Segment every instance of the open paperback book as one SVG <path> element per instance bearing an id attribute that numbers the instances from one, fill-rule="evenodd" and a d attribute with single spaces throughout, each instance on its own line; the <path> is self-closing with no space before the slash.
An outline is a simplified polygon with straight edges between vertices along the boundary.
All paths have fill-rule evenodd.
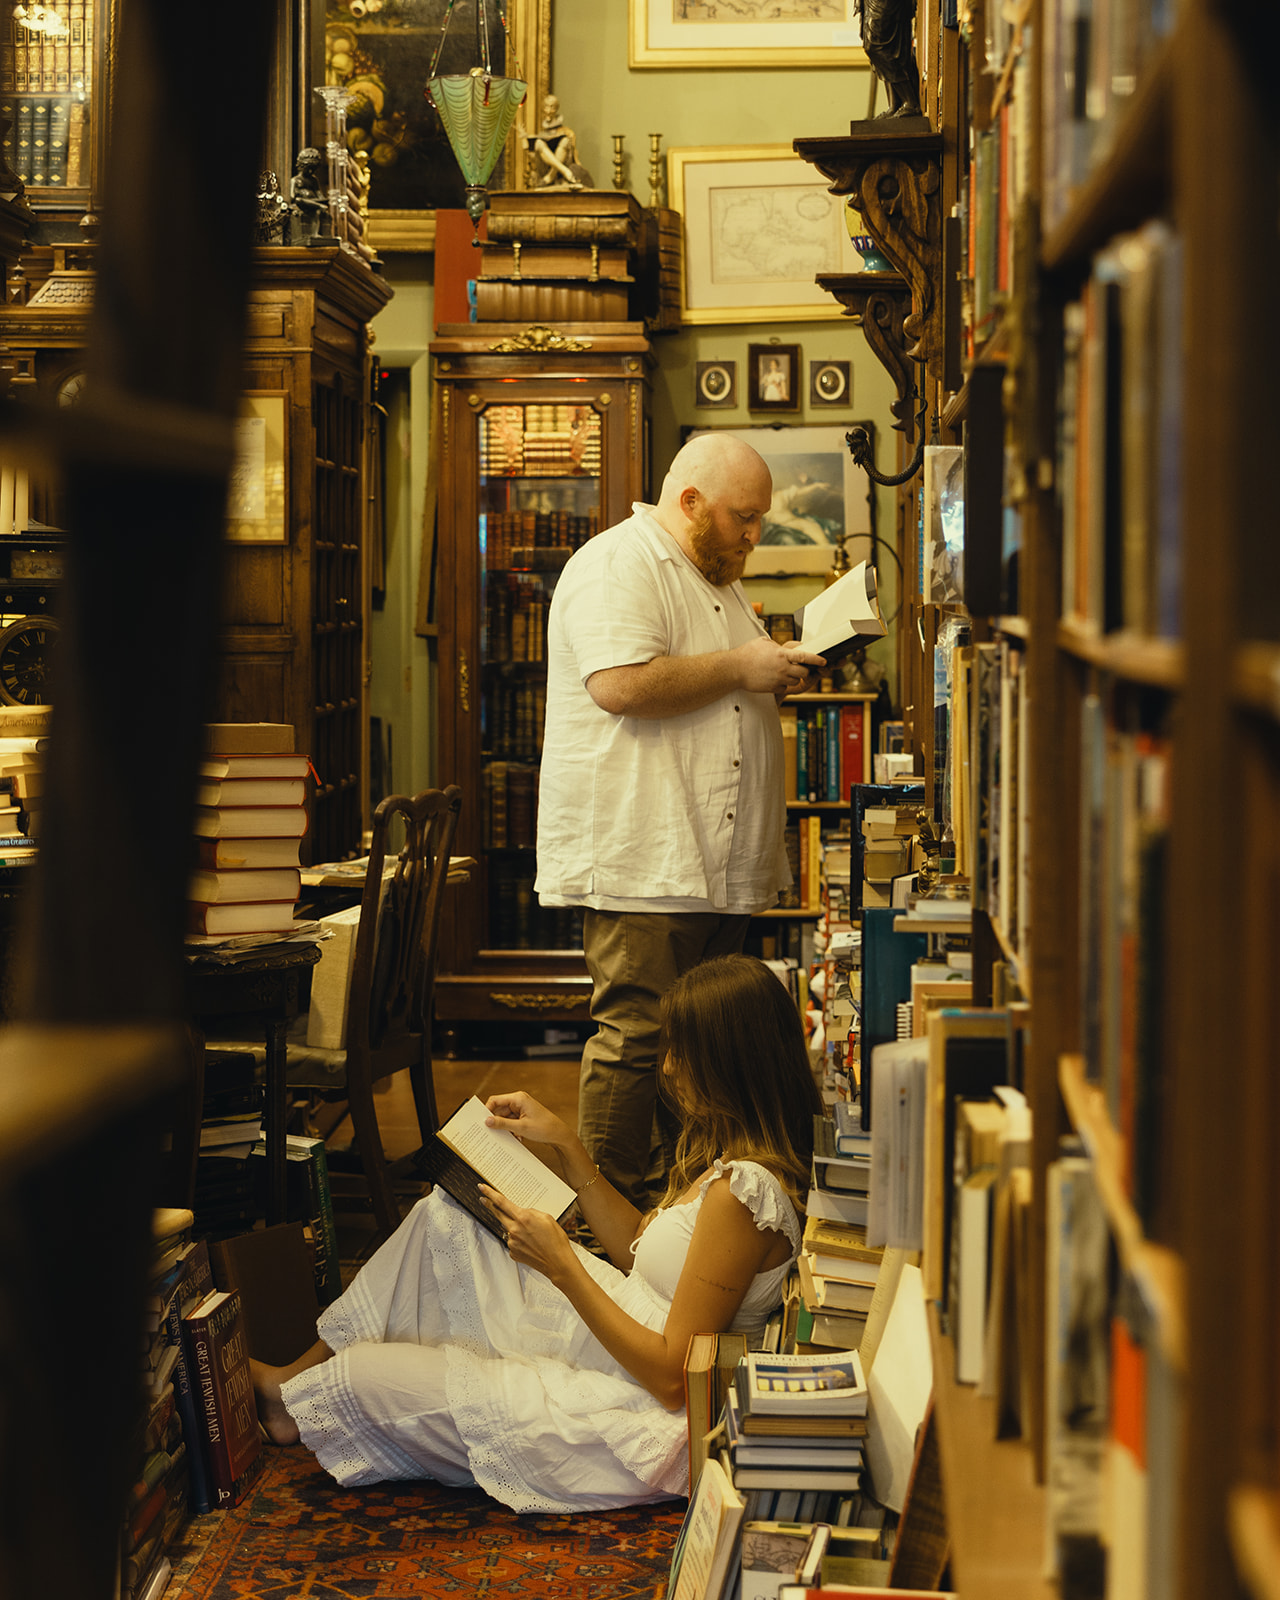
<path id="1" fill-rule="evenodd" d="M 486 1126 L 487 1109 L 477 1097 L 471 1096 L 424 1147 L 421 1155 L 430 1180 L 443 1188 L 486 1228 L 501 1238 L 502 1225 L 480 1195 L 479 1183 L 483 1181 L 517 1206 L 546 1212 L 558 1219 L 576 1200 L 575 1190 L 554 1173 L 509 1130 Z"/>
<path id="2" fill-rule="evenodd" d="M 794 614 L 797 636 L 804 647 L 821 655 L 830 663 L 885 635 L 887 630 L 878 608 L 876 571 L 874 567 L 864 560 L 844 574 Z"/>

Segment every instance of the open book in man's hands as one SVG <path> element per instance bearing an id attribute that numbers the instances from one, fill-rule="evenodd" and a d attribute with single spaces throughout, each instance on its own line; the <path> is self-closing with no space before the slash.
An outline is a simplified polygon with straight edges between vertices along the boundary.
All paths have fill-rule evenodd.
<path id="1" fill-rule="evenodd" d="M 486 1126 L 487 1109 L 477 1097 L 471 1096 L 423 1148 L 422 1159 L 427 1175 L 495 1235 L 502 1237 L 502 1224 L 481 1197 L 478 1186 L 481 1180 L 517 1206 L 546 1212 L 558 1219 L 576 1201 L 575 1191 L 554 1173 L 509 1130 Z"/>
<path id="2" fill-rule="evenodd" d="M 884 635 L 887 630 L 878 608 L 876 570 L 864 560 L 844 574 L 814 599 L 794 613 L 797 636 L 805 648 L 823 656 L 830 663 Z"/>

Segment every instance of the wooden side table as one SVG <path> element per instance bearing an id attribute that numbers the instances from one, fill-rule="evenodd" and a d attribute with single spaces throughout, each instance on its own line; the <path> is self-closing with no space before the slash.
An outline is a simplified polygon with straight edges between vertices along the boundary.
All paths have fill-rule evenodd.
<path id="1" fill-rule="evenodd" d="M 233 963 L 198 957 L 187 966 L 187 1002 L 199 1039 L 201 1061 L 206 1031 L 216 1022 L 221 1033 L 230 1026 L 246 1037 L 261 1029 L 265 1044 L 264 1138 L 266 1143 L 268 1196 L 266 1220 L 269 1226 L 286 1220 L 286 1202 L 287 1030 L 302 1008 L 303 978 L 320 959 L 319 944 L 309 943 L 264 947 Z M 199 1104 L 194 1119 L 188 1119 L 195 1142 L 191 1154 L 192 1173 L 199 1144 Z"/>

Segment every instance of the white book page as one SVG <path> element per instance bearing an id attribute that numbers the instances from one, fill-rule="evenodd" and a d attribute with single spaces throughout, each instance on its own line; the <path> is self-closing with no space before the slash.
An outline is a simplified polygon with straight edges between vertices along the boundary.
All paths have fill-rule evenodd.
<path id="1" fill-rule="evenodd" d="M 548 1168 L 507 1129 L 486 1127 L 487 1110 L 478 1097 L 471 1096 L 439 1132 L 439 1136 L 489 1184 L 514 1204 L 547 1212 L 558 1218 L 576 1198 L 575 1191 Z"/>
<path id="2" fill-rule="evenodd" d="M 874 588 L 868 597 L 867 564 L 864 560 L 804 606 L 801 641 L 805 647 L 819 653 L 828 648 L 834 648 L 852 637 L 862 635 L 883 635 L 887 629 L 880 616 Z"/>

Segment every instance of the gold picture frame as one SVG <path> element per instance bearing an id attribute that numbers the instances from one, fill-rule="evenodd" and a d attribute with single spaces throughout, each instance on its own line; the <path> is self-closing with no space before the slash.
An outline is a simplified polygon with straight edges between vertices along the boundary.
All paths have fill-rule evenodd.
<path id="1" fill-rule="evenodd" d="M 288 443 L 287 426 L 289 395 L 285 392 L 263 391 L 243 394 L 236 424 L 236 450 L 228 486 L 225 538 L 231 542 L 261 544 L 287 544 L 289 539 L 288 510 Z"/>
<path id="2" fill-rule="evenodd" d="M 673 148 L 667 152 L 669 204 L 683 219 L 684 247 L 681 271 L 681 321 L 688 324 L 776 321 L 839 320 L 841 309 L 815 281 L 819 273 L 855 273 L 862 268 L 844 221 L 844 203 L 788 145 Z"/>
<path id="3" fill-rule="evenodd" d="M 828 10 L 829 16 L 778 17 L 778 0 L 759 0 L 760 21 L 743 18 L 741 0 L 733 17 L 717 16 L 723 0 L 701 0 L 694 18 L 678 14 L 691 8 L 682 0 L 629 0 L 629 64 L 632 69 L 779 67 L 840 67 L 867 63 L 860 32 L 860 12 L 857 0 L 815 0 L 807 9 Z"/>
<path id="4" fill-rule="evenodd" d="M 552 0 L 502 0 L 513 55 L 528 84 L 528 95 L 520 114 L 528 128 L 536 128 L 540 124 L 543 102 L 549 90 Z M 402 204 L 379 203 L 379 177 L 376 162 L 369 194 L 367 235 L 370 245 L 381 254 L 400 252 L 432 252 L 435 247 L 435 208 L 416 209 Z M 502 186 L 508 189 L 525 188 L 524 154 L 513 129 L 505 147 Z M 355 20 L 345 16 L 330 17 L 329 27 L 348 30 L 361 46 L 363 33 L 387 35 L 389 26 L 381 13 L 372 13 L 365 19 Z M 426 81 L 396 82 L 389 76 L 385 89 L 395 104 L 419 106 Z M 385 66 L 388 76 L 413 57 L 391 36 Z M 441 158 L 453 161 L 451 150 Z"/>

